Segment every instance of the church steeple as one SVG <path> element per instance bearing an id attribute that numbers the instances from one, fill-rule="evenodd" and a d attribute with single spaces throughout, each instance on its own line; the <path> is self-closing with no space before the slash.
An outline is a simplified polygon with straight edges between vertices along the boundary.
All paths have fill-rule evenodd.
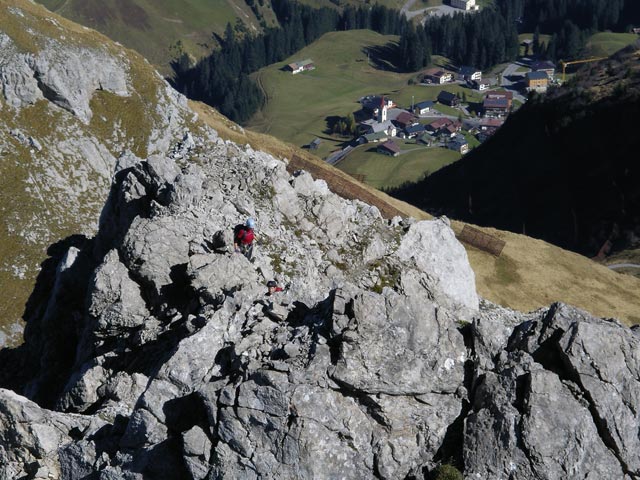
<path id="1" fill-rule="evenodd" d="M 384 123 L 387 119 L 387 106 L 384 97 L 381 97 L 381 102 L 379 107 L 377 110 L 377 118 L 379 123 Z"/>

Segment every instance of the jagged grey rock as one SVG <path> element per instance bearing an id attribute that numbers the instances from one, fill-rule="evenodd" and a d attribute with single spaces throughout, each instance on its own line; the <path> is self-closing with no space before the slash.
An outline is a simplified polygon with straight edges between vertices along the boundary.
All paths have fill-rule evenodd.
<path id="1" fill-rule="evenodd" d="M 80 476 L 93 467 L 104 479 L 162 473 L 165 478 L 402 478 L 421 475 L 446 458 L 461 458 L 468 478 L 561 478 L 566 472 L 587 478 L 633 478 L 636 459 L 637 335 L 614 322 L 606 322 L 561 304 L 524 315 L 478 300 L 468 264 L 446 222 L 385 222 L 375 209 L 337 197 L 303 172 L 291 177 L 278 160 L 219 140 L 198 167 L 180 167 L 167 157 L 155 156 L 149 161 L 127 160 L 118 172 L 96 240 L 70 252 L 60 269 L 45 315 L 55 316 L 66 283 L 65 276 L 79 259 L 94 259 L 84 310 L 77 313 L 80 332 L 75 358 L 54 405 L 65 412 L 90 411 L 108 423 L 102 441 L 116 446 L 104 454 L 92 436 L 70 441 L 51 455 L 50 468 Z M 230 231 L 249 214 L 256 216 L 258 228 L 253 262 L 228 249 Z M 264 283 L 274 277 L 287 290 L 268 296 Z M 290 218 L 306 219 L 312 228 L 297 228 Z M 12 470 L 26 468 L 6 451 Z M 36 397 L 43 382 L 30 382 L 30 390 Z M 274 199 L 287 197 L 286 215 Z M 327 209 L 340 209 L 341 214 L 331 216 Z M 231 158 L 235 177 L 227 174 Z M 604 339 L 615 339 L 615 349 Z"/>
<path id="2" fill-rule="evenodd" d="M 63 467 L 61 467 L 59 454 L 61 450 L 79 440 L 93 435 L 107 424 L 99 418 L 53 412 L 41 408 L 33 402 L 8 390 L 0 389 L 0 456 L 3 460 L 0 470 L 4 478 L 62 478 Z M 89 456 L 91 452 L 77 452 L 81 456 Z"/>
<path id="3" fill-rule="evenodd" d="M 23 107 L 34 103 L 40 99 L 46 98 L 60 107 L 73 113 L 84 123 L 88 123 L 92 115 L 89 103 L 94 92 L 98 89 L 108 91 L 121 96 L 129 95 L 127 73 L 128 67 L 125 62 L 116 60 L 113 56 L 102 50 L 71 46 L 59 41 L 50 40 L 45 43 L 45 47 L 36 54 L 19 53 L 10 37 L 2 33 L 0 40 L 0 79 L 4 96 L 7 102 L 14 107 Z"/>
<path id="4" fill-rule="evenodd" d="M 454 461 L 470 479 L 636 478 L 640 477 L 638 333 L 561 304 L 524 315 L 479 300 L 468 260 L 446 219 L 422 222 L 400 219 L 385 221 L 375 207 L 341 198 L 305 172 L 287 173 L 285 160 L 219 139 L 213 131 L 184 129 L 192 115 L 179 95 L 165 90 L 157 107 L 158 120 L 147 140 L 147 159 L 138 158 L 121 142 L 105 143 L 74 131 L 67 122 L 68 137 L 56 143 L 56 154 L 93 156 L 78 173 L 83 182 L 93 168 L 111 188 L 96 236 L 66 247 L 41 295 L 33 298 L 25 348 L 18 352 L 21 368 L 13 382 L 32 398 L 59 411 L 47 410 L 12 392 L 0 389 L 0 477 L 132 479 L 277 478 L 422 478 L 443 461 Z M 123 96 L 133 91 L 125 62 L 107 60 L 92 72 L 72 72 L 80 60 L 92 66 L 103 57 L 77 47 L 55 51 L 54 41 L 38 54 L 21 53 L 0 33 L 0 79 L 8 108 L 23 108 L 44 98 L 71 111 L 64 118 L 91 119 L 88 100 L 97 86 Z M 253 260 L 232 252 L 232 228 L 250 216 L 258 221 Z M 6 130 L 12 146 L 35 150 L 29 154 L 46 162 L 49 146 L 24 128 Z M 266 281 L 274 279 L 284 290 L 267 296 Z M 75 57 L 55 64 L 61 51 Z M 125 151 L 117 160 L 109 151 Z"/>
<path id="5" fill-rule="evenodd" d="M 468 319 L 472 318 L 473 313 L 477 311 L 479 302 L 475 287 L 475 276 L 469 264 L 465 250 L 456 239 L 447 219 L 443 218 L 430 222 L 419 222 L 410 226 L 408 233 L 404 236 L 396 254 L 401 261 L 407 262 L 414 261 L 419 270 L 418 275 L 411 271 L 402 276 L 402 286 L 409 296 L 418 295 L 421 289 L 425 289 L 429 297 L 433 299 L 439 304 L 459 311 Z M 431 248 L 436 245 L 447 245 L 447 248 Z"/>

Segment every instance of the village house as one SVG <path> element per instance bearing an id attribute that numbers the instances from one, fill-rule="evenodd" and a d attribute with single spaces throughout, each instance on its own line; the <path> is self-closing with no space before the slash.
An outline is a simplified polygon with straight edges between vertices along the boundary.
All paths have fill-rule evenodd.
<path id="1" fill-rule="evenodd" d="M 443 127 L 438 131 L 438 135 L 444 136 L 450 138 L 454 137 L 462 128 L 462 124 L 457 121 L 452 121 L 451 123 Z"/>
<path id="2" fill-rule="evenodd" d="M 480 6 L 476 5 L 476 0 L 450 0 L 450 4 L 452 7 L 461 9 L 467 11 L 474 10 L 478 10 Z"/>
<path id="3" fill-rule="evenodd" d="M 458 97 L 454 94 L 443 90 L 438 94 L 437 101 L 442 104 L 453 107 L 459 105 L 460 101 Z"/>
<path id="4" fill-rule="evenodd" d="M 476 136 L 477 139 L 482 143 L 483 143 L 488 139 L 492 137 L 497 131 L 499 127 L 486 127 L 480 131 Z"/>
<path id="5" fill-rule="evenodd" d="M 374 143 L 385 142 L 389 139 L 389 135 L 384 131 L 380 131 L 382 132 L 372 133 L 364 135 L 358 139 L 358 143 L 362 144 L 365 143 Z"/>
<path id="6" fill-rule="evenodd" d="M 442 84 L 453 81 L 453 73 L 437 68 L 431 68 L 423 71 L 423 83 L 429 83 Z"/>
<path id="7" fill-rule="evenodd" d="M 404 111 L 397 115 L 393 121 L 396 126 L 400 129 L 404 129 L 408 127 L 417 123 L 417 117 L 410 112 Z"/>
<path id="8" fill-rule="evenodd" d="M 416 115 L 423 115 L 431 111 L 431 110 L 435 104 L 433 101 L 423 101 L 414 105 L 413 112 Z"/>
<path id="9" fill-rule="evenodd" d="M 508 115 L 512 107 L 513 93 L 505 90 L 488 92 L 483 102 L 483 112 L 486 117 L 502 117 Z"/>
<path id="10" fill-rule="evenodd" d="M 470 66 L 460 66 L 458 73 L 460 78 L 469 82 L 472 81 L 478 81 L 482 79 L 482 71 Z"/>
<path id="11" fill-rule="evenodd" d="M 503 125 L 504 121 L 504 120 L 496 118 L 484 118 L 479 121 L 479 126 L 480 130 L 486 130 L 492 128 L 496 128 L 496 129 Z"/>
<path id="12" fill-rule="evenodd" d="M 366 135 L 372 133 L 376 133 L 383 132 L 391 137 L 396 135 L 397 129 L 395 125 L 391 121 L 387 120 L 380 122 L 376 120 L 368 120 L 360 123 L 360 130 L 363 135 Z"/>
<path id="13" fill-rule="evenodd" d="M 447 118 L 443 118 L 435 120 L 426 126 L 426 130 L 427 130 L 436 134 L 443 128 L 453 123 L 453 121 Z"/>
<path id="14" fill-rule="evenodd" d="M 450 140 L 447 144 L 447 148 L 458 152 L 463 155 L 469 152 L 469 146 L 467 141 L 463 135 L 457 135 Z"/>
<path id="15" fill-rule="evenodd" d="M 433 143 L 433 138 L 430 134 L 425 132 L 417 137 L 416 142 L 422 143 L 423 144 L 427 146 L 431 146 Z"/>
<path id="16" fill-rule="evenodd" d="M 395 157 L 399 155 L 400 149 L 398 145 L 392 140 L 389 140 L 379 145 L 376 152 Z"/>
<path id="17" fill-rule="evenodd" d="M 545 71 L 534 71 L 526 73 L 526 78 L 527 90 L 529 91 L 546 92 L 549 82 L 549 77 Z"/>
<path id="18" fill-rule="evenodd" d="M 531 64 L 531 70 L 534 72 L 539 72 L 541 71 L 546 73 L 551 81 L 554 77 L 555 73 L 555 66 L 552 62 L 548 61 L 536 61 Z"/>
<path id="19" fill-rule="evenodd" d="M 294 75 L 301 72 L 306 71 L 314 70 L 315 66 L 311 59 L 307 59 L 300 61 L 292 63 L 286 66 Z"/>
<path id="20" fill-rule="evenodd" d="M 471 83 L 472 88 L 479 91 L 484 91 L 489 89 L 490 85 L 489 81 L 485 80 L 473 80 Z"/>
<path id="21" fill-rule="evenodd" d="M 421 124 L 415 124 L 410 126 L 409 126 L 404 129 L 404 132 L 407 138 L 413 138 L 420 135 L 424 134 L 425 130 L 425 126 Z"/>

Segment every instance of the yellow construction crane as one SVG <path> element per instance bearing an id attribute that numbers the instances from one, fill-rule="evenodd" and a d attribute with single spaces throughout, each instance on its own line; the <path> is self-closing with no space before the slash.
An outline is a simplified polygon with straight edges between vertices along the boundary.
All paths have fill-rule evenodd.
<path id="1" fill-rule="evenodd" d="M 591 58 L 582 60 L 578 60 L 566 62 L 564 61 L 559 61 L 562 66 L 562 79 L 563 83 L 565 82 L 566 74 L 566 67 L 569 65 L 592 62 L 606 59 L 608 57 L 593 57 Z"/>

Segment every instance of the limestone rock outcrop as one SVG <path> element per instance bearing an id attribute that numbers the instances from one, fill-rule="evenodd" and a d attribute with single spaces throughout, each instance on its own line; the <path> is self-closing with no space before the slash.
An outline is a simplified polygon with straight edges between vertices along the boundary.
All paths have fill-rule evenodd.
<path id="1" fill-rule="evenodd" d="M 10 120 L 0 126 L 0 148 L 10 150 L 15 167 L 28 164 L 29 194 L 46 204 L 48 218 L 84 222 L 80 207 L 91 211 L 109 195 L 95 228 L 81 224 L 75 234 L 52 245 L 28 304 L 23 346 L 0 351 L 0 478 L 128 480 L 155 479 L 313 479 L 430 479 L 438 466 L 451 463 L 469 479 L 516 480 L 583 478 L 640 479 L 640 349 L 638 331 L 561 304 L 525 314 L 508 310 L 479 298 L 467 256 L 444 217 L 426 222 L 397 218 L 386 221 L 375 207 L 339 197 L 304 171 L 288 174 L 285 160 L 217 138 L 217 133 L 195 123 L 183 99 L 155 77 L 137 77 L 141 69 L 119 48 L 66 44 L 76 34 L 31 4 L 10 0 L 0 5 L 0 15 L 19 25 L 0 35 L 0 113 Z M 232 231 L 250 216 L 258 223 L 252 258 L 234 252 Z M 111 122 L 106 113 L 113 104 L 139 101 L 146 86 L 155 100 L 137 111 L 139 117 Z M 45 241 L 52 228 L 6 214 L 28 242 Z M 43 131 L 15 120 L 43 114 L 57 129 Z M 122 126 L 129 121 L 136 131 L 137 146 Z M 275 280 L 283 290 L 268 294 L 266 282 Z M 107 134 L 96 134 L 107 123 Z"/>
<path id="2" fill-rule="evenodd" d="M 441 463 L 453 463 L 471 479 L 638 478 L 639 339 L 635 331 L 561 304 L 525 315 L 479 300 L 466 256 L 444 218 L 426 222 L 398 219 L 384 220 L 374 207 L 338 197 L 304 171 L 289 175 L 282 160 L 218 139 L 181 166 L 162 154 L 142 160 L 126 155 L 120 161 L 96 238 L 72 245 L 56 269 L 54 288 L 32 299 L 40 305 L 29 320 L 25 344 L 16 356 L 23 367 L 13 385 L 40 406 L 7 391 L 0 398 L 0 409 L 8 420 L 0 423 L 5 471 L 15 475 L 51 475 L 55 478 L 81 478 L 89 472 L 97 478 L 423 478 Z M 258 222 L 253 259 L 233 251 L 231 231 L 250 215 Z M 284 289 L 267 296 L 266 281 L 274 279 Z M 56 425 L 56 448 L 49 442 L 49 425 Z M 45 425 L 21 431 L 23 424 Z"/>

